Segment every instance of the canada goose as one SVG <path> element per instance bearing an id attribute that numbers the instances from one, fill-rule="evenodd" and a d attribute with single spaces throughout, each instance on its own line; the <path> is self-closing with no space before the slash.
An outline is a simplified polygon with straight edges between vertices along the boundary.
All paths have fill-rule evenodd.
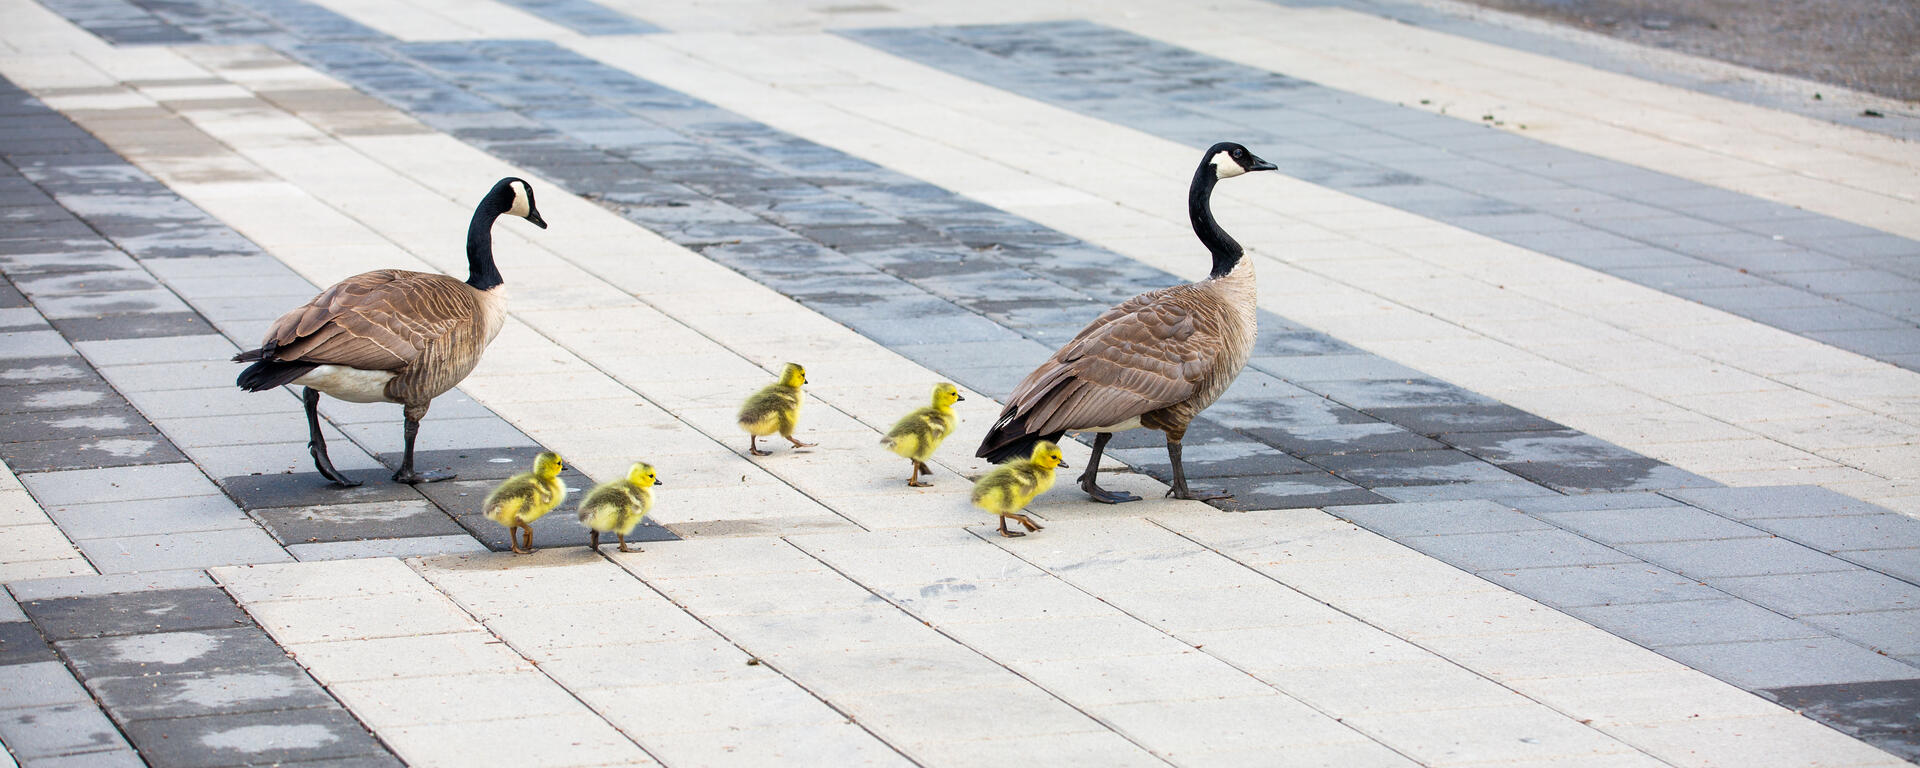
<path id="1" fill-rule="evenodd" d="M 653 465 L 642 462 L 632 464 L 627 475 L 623 478 L 595 486 L 582 501 L 578 511 L 578 519 L 590 529 L 590 548 L 597 550 L 602 532 L 613 532 L 618 538 L 620 552 L 632 552 L 625 539 L 650 511 L 654 503 L 653 486 L 660 483 Z"/>
<path id="2" fill-rule="evenodd" d="M 999 532 L 1004 537 L 1020 537 L 1026 534 L 1007 530 L 1007 519 L 1017 520 L 1028 531 L 1036 531 L 1043 528 L 1020 511 L 1035 498 L 1050 489 L 1054 482 L 1056 467 L 1066 467 L 1060 448 L 1051 441 L 1035 441 L 1029 458 L 1009 462 L 996 468 L 977 480 L 971 494 L 973 505 L 999 516 Z"/>
<path id="3" fill-rule="evenodd" d="M 309 450 L 321 475 L 341 486 L 360 485 L 332 467 L 316 410 L 321 392 L 352 403 L 389 402 L 404 405 L 404 458 L 392 479 L 409 484 L 452 479 L 453 472 L 414 472 L 414 444 L 419 425 L 434 398 L 455 386 L 471 372 L 505 321 L 506 293 L 492 253 L 491 227 L 500 214 L 520 215 L 544 230 L 547 226 L 536 207 L 529 183 L 512 177 L 499 180 L 476 207 L 466 236 L 470 275 L 464 283 L 444 275 L 391 269 L 359 274 L 336 283 L 303 306 L 280 317 L 268 331 L 260 348 L 240 353 L 232 360 L 254 363 L 240 373 L 236 385 L 252 393 L 290 384 L 303 386 L 303 400 L 310 433 Z"/>
<path id="4" fill-rule="evenodd" d="M 955 385 L 941 381 L 934 388 L 930 405 L 919 408 L 900 419 L 880 441 L 894 453 L 912 462 L 912 473 L 906 484 L 913 487 L 929 487 L 932 483 L 919 481 L 922 471 L 932 476 L 932 471 L 925 463 L 954 428 L 957 421 L 951 407 L 955 402 L 964 400 Z"/>
<path id="5" fill-rule="evenodd" d="M 1209 500 L 1229 497 L 1226 493 L 1194 492 L 1187 485 L 1181 459 L 1181 441 L 1192 419 L 1228 389 L 1250 357 L 1256 334 L 1256 285 L 1252 263 L 1242 260 L 1243 249 L 1214 221 L 1209 198 L 1218 180 L 1276 168 L 1237 143 L 1223 142 L 1208 148 L 1194 175 L 1189 192 L 1189 215 L 1195 233 L 1212 254 L 1213 268 L 1205 280 L 1147 292 L 1119 304 L 1097 318 L 1018 385 L 976 454 L 997 462 L 1026 455 L 1038 440 L 1056 441 L 1067 431 L 1096 432 L 1092 457 L 1080 478 L 1081 487 L 1096 501 L 1111 503 L 1139 500 L 1135 494 L 1102 490 L 1095 481 L 1101 456 L 1113 432 L 1145 426 L 1165 432 L 1174 478 L 1168 494 L 1176 498 Z"/>
<path id="6" fill-rule="evenodd" d="M 564 468 L 560 455 L 550 452 L 537 454 L 532 470 L 514 475 L 502 482 L 491 491 L 483 502 L 483 513 L 487 518 L 508 528 L 511 548 L 517 554 L 533 553 L 531 523 L 543 517 L 561 504 L 567 495 L 567 487 L 557 478 Z M 524 534 L 525 543 L 523 548 L 520 534 Z"/>
<path id="7" fill-rule="evenodd" d="M 787 363 L 778 380 L 753 394 L 744 402 L 737 416 L 737 422 L 750 436 L 750 454 L 757 456 L 769 455 L 770 451 L 757 449 L 757 437 L 778 433 L 790 441 L 795 448 L 815 446 L 793 437 L 804 402 L 802 387 L 807 381 L 804 368 L 796 363 Z"/>

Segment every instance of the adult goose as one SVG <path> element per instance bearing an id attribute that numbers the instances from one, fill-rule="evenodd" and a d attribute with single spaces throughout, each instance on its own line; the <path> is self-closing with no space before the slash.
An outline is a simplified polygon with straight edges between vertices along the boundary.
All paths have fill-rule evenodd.
<path id="1" fill-rule="evenodd" d="M 1173 474 L 1171 497 L 1206 500 L 1227 498 L 1226 493 L 1196 492 L 1186 485 L 1180 444 L 1193 418 L 1228 389 L 1250 357 L 1256 334 L 1256 283 L 1252 264 L 1243 259 L 1242 247 L 1222 230 L 1210 211 L 1210 196 L 1218 181 L 1251 172 L 1276 169 L 1238 143 L 1222 142 L 1206 150 L 1189 190 L 1189 214 L 1194 231 L 1212 255 L 1212 270 L 1206 280 L 1149 291 L 1110 308 L 1019 383 L 976 454 L 996 462 L 1026 457 L 1038 441 L 1055 441 L 1068 431 L 1096 433 L 1092 457 L 1078 482 L 1095 501 L 1114 503 L 1139 500 L 1134 494 L 1104 490 L 1095 482 L 1101 455 L 1115 431 L 1144 427 L 1164 431 Z"/>
<path id="2" fill-rule="evenodd" d="M 379 270 L 348 277 L 274 322 L 259 348 L 235 355 L 233 361 L 253 363 L 239 374 L 236 385 L 254 393 L 289 384 L 303 386 L 303 400 L 310 433 L 309 449 L 319 473 L 340 486 L 360 485 L 333 468 L 316 411 L 321 392 L 348 402 L 389 402 L 404 405 L 404 458 L 392 479 L 409 484 L 452 479 L 453 472 L 415 472 L 414 447 L 419 424 L 433 399 L 452 388 L 470 373 L 505 321 L 506 293 L 492 253 L 491 227 L 500 214 L 520 215 L 544 230 L 547 226 L 537 210 L 531 188 L 523 179 L 509 177 L 498 180 L 476 208 L 466 237 L 470 276 L 463 282 L 445 275 L 399 270 Z"/>

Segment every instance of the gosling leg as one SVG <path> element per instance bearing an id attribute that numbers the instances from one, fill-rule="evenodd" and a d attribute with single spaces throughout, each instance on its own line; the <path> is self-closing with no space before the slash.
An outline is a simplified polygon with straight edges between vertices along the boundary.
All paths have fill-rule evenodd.
<path id="1" fill-rule="evenodd" d="M 1082 488 L 1097 503 L 1114 504 L 1141 500 L 1139 496 L 1128 492 L 1118 491 L 1110 491 L 1100 488 L 1097 483 L 1098 468 L 1106 445 L 1112 439 L 1113 433 L 1103 432 L 1097 434 L 1093 445 L 1092 456 L 1079 480 Z"/>
<path id="2" fill-rule="evenodd" d="M 750 434 L 750 444 L 749 451 L 751 455 L 758 456 L 766 456 L 771 454 L 771 451 L 764 451 L 757 448 L 757 435 Z"/>
<path id="3" fill-rule="evenodd" d="M 1008 516 L 1002 515 L 999 521 L 999 532 L 1003 537 L 1012 538 L 1025 536 L 1025 532 L 1010 531 L 1007 527 Z"/>
<path id="4" fill-rule="evenodd" d="M 933 483 L 927 482 L 921 482 L 919 478 L 924 468 L 929 476 L 932 474 L 930 469 L 926 469 L 923 463 L 916 460 L 911 460 L 913 472 L 906 484 L 911 487 L 931 487 Z"/>
<path id="5" fill-rule="evenodd" d="M 600 533 L 598 530 L 590 530 L 590 548 L 596 552 L 598 552 Z"/>
<path id="6" fill-rule="evenodd" d="M 1038 531 L 1044 527 L 1032 521 L 1027 515 L 1021 514 L 1012 516 L 1018 521 L 1029 531 Z"/>
<path id="7" fill-rule="evenodd" d="M 361 481 L 353 480 L 347 477 L 332 465 L 320 424 L 317 409 L 320 392 L 310 387 L 304 387 L 302 397 L 310 433 L 309 451 L 320 474 L 330 481 L 341 487 L 352 487 L 362 485 Z"/>
<path id="8" fill-rule="evenodd" d="M 630 548 L 624 537 L 624 533 L 616 533 L 619 539 L 619 546 L 618 551 L 623 552 L 636 552 L 641 550 Z"/>
<path id="9" fill-rule="evenodd" d="M 790 441 L 795 448 L 801 448 L 817 446 L 817 443 L 812 443 L 804 442 L 796 438 L 791 433 L 783 434 L 783 436 Z"/>

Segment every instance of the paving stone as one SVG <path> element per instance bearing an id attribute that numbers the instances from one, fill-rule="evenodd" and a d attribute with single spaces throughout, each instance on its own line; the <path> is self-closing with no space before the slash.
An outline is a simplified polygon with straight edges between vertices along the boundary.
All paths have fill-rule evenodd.
<path id="1" fill-rule="evenodd" d="M 152 719 L 225 715 L 330 706 L 335 702 L 297 665 L 282 658 L 279 664 L 238 669 L 176 672 L 129 677 L 90 677 L 85 683 L 114 717 L 123 723 Z"/>
<path id="2" fill-rule="evenodd" d="M 1517 569 L 1493 569 L 1480 571 L 1478 575 L 1536 600 L 1562 609 L 1591 606 L 1721 599 L 1724 594 L 1705 585 L 1659 568 L 1640 563 L 1621 563 Z"/>
<path id="3" fill-rule="evenodd" d="M 53 661 L 57 661 L 51 650 L 30 622 L 23 621 L 0 622 L 0 665 L 9 665 Z"/>
<path id="4" fill-rule="evenodd" d="M 1282 476 L 1278 478 L 1250 477 L 1217 478 L 1210 481 L 1234 497 L 1225 505 L 1230 509 L 1247 510 L 1313 508 L 1331 505 L 1346 505 L 1386 503 L 1390 500 L 1354 484 L 1330 475 L 1303 473 Z"/>
<path id="5" fill-rule="evenodd" d="M 1464 500 L 1426 503 L 1374 505 L 1351 507 L 1326 507 L 1328 513 L 1359 524 L 1377 533 L 1393 538 L 1447 534 L 1548 530 L 1552 527 L 1506 506 L 1483 500 Z"/>
<path id="6" fill-rule="evenodd" d="M 1304 387 L 1350 407 L 1364 411 L 1388 421 L 1408 426 L 1397 418 L 1399 412 L 1385 410 L 1419 407 L 1431 409 L 1443 405 L 1449 410 L 1456 406 L 1496 406 L 1493 401 L 1450 384 L 1430 379 L 1409 379 L 1405 380 L 1345 380 L 1302 383 Z"/>
<path id="7" fill-rule="evenodd" d="M 41 473 L 132 466 L 173 464 L 187 459 L 168 440 L 150 428 L 144 432 L 122 435 L 0 444 L 0 458 L 16 471 Z"/>
<path id="8" fill-rule="evenodd" d="M 1666 506 L 1643 509 L 1629 508 L 1536 513 L 1543 519 L 1596 540 L 1612 544 L 1764 537 L 1768 536 L 1768 532 L 1691 507 Z"/>
<path id="9" fill-rule="evenodd" d="M 1920 608 L 1920 587 L 1864 568 L 1820 573 L 1805 573 L 1710 579 L 1709 583 L 1716 588 L 1792 616 L 1802 616 L 1873 611 L 1892 611 Z"/>
<path id="10" fill-rule="evenodd" d="M 74 354 L 67 342 L 58 332 L 51 330 L 39 330 L 35 331 L 17 331 L 0 333 L 0 359 L 11 359 L 56 357 Z"/>
<path id="11" fill-rule="evenodd" d="M 415 537 L 358 541 L 344 541 L 289 545 L 286 551 L 300 561 L 351 560 L 379 557 L 405 558 L 485 552 L 489 549 L 464 531 L 457 535 Z"/>
<path id="12" fill-rule="evenodd" d="M 1679 500 L 1737 520 L 1772 518 L 1830 518 L 1852 515 L 1886 514 L 1885 509 L 1818 486 L 1777 486 L 1771 487 L 1711 488 L 1677 490 L 1664 494 Z"/>
<path id="13" fill-rule="evenodd" d="M 44 411 L 58 411 L 109 406 L 122 402 L 118 394 L 103 381 L 90 380 L 81 382 L 65 382 L 58 384 L 0 387 L 0 413 L 14 413 Z"/>
<path id="14" fill-rule="evenodd" d="M 1663 654 L 1739 686 L 1750 689 L 1909 679 L 1918 668 L 1886 657 L 1846 641 L 1827 637 L 1678 646 L 1660 649 Z"/>
<path id="15" fill-rule="evenodd" d="M 0 738 L 15 759 L 29 761 L 35 758 L 128 749 L 114 725 L 91 702 L 44 707 L 0 710 Z"/>
<path id="16" fill-rule="evenodd" d="M 1550 516 L 1552 513 L 1625 509 L 1636 510 L 1683 506 L 1681 502 L 1656 493 L 1631 491 L 1616 493 L 1599 493 L 1562 496 L 1558 495 L 1510 501 L 1512 506 L 1526 512 Z"/>
<path id="17" fill-rule="evenodd" d="M 205 572 L 190 570 L 172 570 L 146 573 L 120 574 L 88 574 L 10 582 L 7 587 L 17 601 L 24 601 L 93 596 L 165 589 L 185 589 L 214 586 L 213 582 Z"/>
<path id="18" fill-rule="evenodd" d="M 1249 442 L 1217 442 L 1189 443 L 1183 441 L 1182 458 L 1186 476 L 1190 478 L 1210 478 L 1240 476 L 1269 476 L 1320 472 L 1319 468 L 1262 444 Z M 1171 462 L 1164 448 L 1109 449 L 1108 454 L 1142 472 L 1171 479 Z"/>
<path id="19" fill-rule="evenodd" d="M 52 321 L 53 327 L 67 338 L 75 342 L 173 337 L 206 333 L 212 329 L 204 317 L 192 312 L 152 312 L 148 313 L 58 318 Z"/>
<path id="20" fill-rule="evenodd" d="M 251 620 L 219 589 L 167 589 L 153 591 L 25 601 L 21 606 L 48 639 L 57 640 L 204 629 L 225 629 L 251 624 Z"/>
<path id="21" fill-rule="evenodd" d="M 0 364 L 0 385 L 8 386 L 90 381 L 98 381 L 97 377 L 86 365 L 84 361 L 70 357 L 26 358 L 13 359 Z"/>
<path id="22" fill-rule="evenodd" d="M 1375 453 L 1442 449 L 1443 444 L 1414 433 L 1398 425 L 1377 421 L 1371 422 L 1319 425 L 1292 425 L 1284 427 L 1253 427 L 1242 430 L 1249 436 L 1292 454 L 1304 456 L 1355 453 Z"/>
<path id="23" fill-rule="evenodd" d="M 1566 612 L 1624 638 L 1654 648 L 1674 646 L 1772 640 L 1818 640 L 1831 638 L 1824 631 L 1742 600 L 1727 599 L 1565 607 Z"/>
<path id="24" fill-rule="evenodd" d="M 1783 539 L 1775 538 L 1744 538 L 1632 544 L 1619 544 L 1621 550 L 1688 576 L 1701 579 L 1854 570 L 1852 564 Z"/>
<path id="25" fill-rule="evenodd" d="M 1831 553 L 1865 549 L 1907 549 L 1920 548 L 1920 521 L 1902 514 L 1887 513 L 1829 518 L 1764 518 L 1751 520 L 1751 524 L 1819 550 Z"/>
<path id="26" fill-rule="evenodd" d="M 212 768 L 216 766 L 255 765 L 304 760 L 384 754 L 384 750 L 351 715 L 338 708 L 325 708 L 142 721 L 127 724 L 126 735 L 155 768 Z"/>
<path id="27" fill-rule="evenodd" d="M 1920 610 L 1896 610 L 1856 613 L 1836 613 L 1803 617 L 1805 622 L 1827 630 L 1839 637 L 1850 640 L 1882 654 L 1899 658 L 1911 664 L 1920 660 Z"/>
<path id="28" fill-rule="evenodd" d="M 0 665 L 0 709 L 45 707 L 80 704 L 91 704 L 92 698 L 62 663 L 55 661 Z"/>
<path id="29" fill-rule="evenodd" d="M 79 540 L 187 532 L 254 528 L 255 524 L 224 495 L 208 495 L 97 504 L 71 504 L 47 507 L 45 511 L 69 538 Z"/>
<path id="30" fill-rule="evenodd" d="M 85 679 L 102 678 L 129 678 L 227 670 L 245 670 L 286 663 L 286 652 L 278 646 L 258 627 L 244 627 L 155 633 L 60 641 L 59 647 L 78 675 Z"/>
<path id="31" fill-rule="evenodd" d="M 1312 462 L 1363 487 L 1424 485 L 1454 483 L 1497 482 L 1517 480 L 1515 476 L 1481 460 L 1455 450 L 1426 451 L 1312 456 Z"/>
<path id="32" fill-rule="evenodd" d="M 1369 414 L 1387 422 L 1399 425 L 1413 432 L 1428 436 L 1473 432 L 1504 432 L 1564 429 L 1561 425 L 1505 405 L 1470 404 L 1445 407 L 1375 407 L 1363 409 Z"/>
<path id="33" fill-rule="evenodd" d="M 1915 713 L 1920 711 L 1920 678 L 1911 679 L 1773 688 L 1763 691 L 1765 695 L 1785 706 L 1888 750 L 1910 761 L 1920 756 L 1915 735 L 1920 729 Z"/>
<path id="34" fill-rule="evenodd" d="M 533 458 L 545 449 L 522 435 L 520 444 L 503 446 L 471 446 L 453 450 L 416 450 L 415 460 L 416 468 L 450 469 L 462 480 L 501 480 L 523 471 L 532 464 Z M 404 455 L 400 453 L 380 453 L 377 458 L 387 466 L 396 469 Z"/>
<path id="35" fill-rule="evenodd" d="M 388 469 L 342 470 L 349 478 L 361 481 L 363 485 L 347 488 L 339 487 L 315 472 L 222 477 L 219 487 L 245 509 L 281 508 L 318 505 L 380 503 L 423 499 L 420 490 L 430 489 L 434 485 L 412 486 L 394 482 Z"/>
<path id="36" fill-rule="evenodd" d="M 0 442 L 8 443 L 38 440 L 54 440 L 107 437 L 124 435 L 153 434 L 151 427 L 139 413 L 126 405 L 115 404 L 104 407 L 56 412 L 42 411 L 0 415 Z"/>
<path id="37" fill-rule="evenodd" d="M 327 505 L 257 510 L 253 513 L 282 544 L 295 544 L 422 536 L 462 535 L 465 531 L 445 513 L 426 500 L 415 500 L 339 505 Z"/>
<path id="38" fill-rule="evenodd" d="M 1631 556 L 1568 532 L 1556 530 L 1535 530 L 1431 536 L 1411 536 L 1398 539 L 1401 543 L 1467 570 L 1512 569 L 1574 565 L 1593 565 L 1634 561 Z"/>
<path id="39" fill-rule="evenodd" d="M 71 504 L 98 503 L 209 495 L 218 491 L 193 465 L 181 463 L 29 474 L 20 479 L 43 507 Z"/>

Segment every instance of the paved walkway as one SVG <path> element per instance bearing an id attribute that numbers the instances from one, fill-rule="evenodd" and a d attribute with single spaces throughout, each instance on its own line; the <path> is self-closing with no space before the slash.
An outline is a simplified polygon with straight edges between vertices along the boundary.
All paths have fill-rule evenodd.
<path id="1" fill-rule="evenodd" d="M 1436 31 L 1344 8 L 1267 3 L 891 3 L 814 8 L 743 0 L 667 7 L 586 0 L 0 0 L 0 526 L 0 740 L 19 765 L 831 765 L 1866 766 L 1920 759 L 1920 177 L 1904 121 L 1880 134 L 1559 59 L 1455 18 Z M 1205 273 L 1180 203 L 1199 146 L 1234 137 L 1282 167 L 1221 190 L 1218 209 L 1263 276 L 1260 348 L 1247 373 L 1189 434 L 1189 474 L 1237 494 L 1218 506 L 1164 500 L 1165 453 L 1145 434 L 1115 440 L 1110 484 L 1150 500 L 1104 508 L 1063 487 L 1033 505 L 1044 532 L 1004 541 L 963 498 L 995 400 L 1089 318 L 1119 298 Z M 369 483 L 336 491 L 311 472 L 296 398 L 234 391 L 230 356 L 319 286 L 374 267 L 462 272 L 461 232 L 476 195 L 503 174 L 531 179 L 550 230 L 504 221 L 495 232 L 514 313 L 478 371 L 437 403 L 421 432 L 423 465 L 458 469 L 461 480 L 411 489 L 382 481 L 401 447 L 394 408 L 325 404 L 335 464 Z M 652 460 L 666 482 L 637 554 L 591 553 L 566 512 L 535 524 L 539 555 L 513 557 L 477 499 L 542 448 L 565 455 L 574 488 Z M 732 408 L 789 358 L 810 368 L 809 450 L 745 457 Z M 943 378 L 969 396 L 930 489 L 908 489 L 877 435 Z"/>

